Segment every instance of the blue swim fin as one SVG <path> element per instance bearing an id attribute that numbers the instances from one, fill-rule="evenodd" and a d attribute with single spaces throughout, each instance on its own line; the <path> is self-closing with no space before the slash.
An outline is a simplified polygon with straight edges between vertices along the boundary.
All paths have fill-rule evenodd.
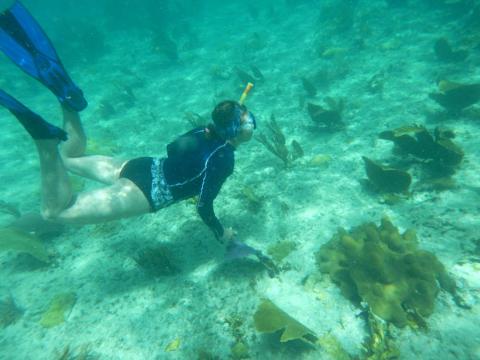
<path id="1" fill-rule="evenodd" d="M 76 111 L 80 111 L 86 108 L 87 103 L 80 88 L 75 85 L 67 73 L 60 60 L 51 42 L 43 30 L 33 17 L 19 1 L 16 1 L 9 9 L 0 14 L 0 50 L 25 72 L 39 81 L 52 91 L 57 97 L 61 103 Z"/>
<path id="2" fill-rule="evenodd" d="M 44 120 L 43 118 L 29 109 L 7 93 L 0 89 L 0 104 L 6 108 L 17 118 L 33 139 L 37 140 L 46 139 L 58 139 L 63 141 L 67 140 L 67 134 L 64 130 L 53 125 Z"/>

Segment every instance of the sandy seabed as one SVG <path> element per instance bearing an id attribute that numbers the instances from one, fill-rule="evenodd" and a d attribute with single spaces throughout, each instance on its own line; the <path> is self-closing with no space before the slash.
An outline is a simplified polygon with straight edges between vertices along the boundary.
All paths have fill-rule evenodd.
<path id="1" fill-rule="evenodd" d="M 427 94 L 436 90 L 435 79 L 444 74 L 459 82 L 480 82 L 479 49 L 473 50 L 463 64 L 440 64 L 433 51 L 433 41 L 446 34 L 457 34 L 461 22 L 444 15 L 444 10 L 390 9 L 382 2 L 372 2 L 357 9 L 358 22 L 343 34 L 337 34 L 332 24 L 319 22 L 317 10 L 306 4 L 291 8 L 282 5 L 273 12 L 261 9 L 256 20 L 247 14 L 239 15 L 245 31 L 239 31 L 236 22 L 226 20 L 229 13 L 241 9 L 233 3 L 192 25 L 199 38 L 197 46 L 181 46 L 177 63 L 152 50 L 150 31 L 108 32 L 108 51 L 94 63 L 71 64 L 71 75 L 86 93 L 90 106 L 81 114 L 89 137 L 98 150 L 124 158 L 140 156 L 165 156 L 165 145 L 190 127 L 183 114 L 189 110 L 206 116 L 218 100 L 239 97 L 243 85 L 236 75 L 235 66 L 248 70 L 251 64 L 260 69 L 266 79 L 257 83 L 247 104 L 257 117 L 259 131 L 268 135 L 265 125 L 273 113 L 288 141 L 297 140 L 306 154 L 288 169 L 256 140 L 237 149 L 235 172 L 223 188 L 214 205 L 223 224 L 235 227 L 241 240 L 262 250 L 281 240 L 295 241 L 296 249 L 282 262 L 280 275 L 272 280 L 253 258 L 224 263 L 222 250 L 196 215 L 194 204 L 187 202 L 176 204 L 155 214 L 98 225 L 68 228 L 62 235 L 45 241 L 45 246 L 54 256 L 54 263 L 43 267 L 23 253 L 0 252 L 0 298 L 11 295 L 24 315 L 0 331 L 0 359 L 54 359 L 68 345 L 75 356 L 86 346 L 91 358 L 108 359 L 196 359 L 202 350 L 226 360 L 240 333 L 252 359 L 329 359 L 328 352 L 294 342 L 279 344 L 278 336 L 256 333 L 252 317 L 261 299 L 268 298 L 320 336 L 332 333 L 349 353 L 358 354 L 366 334 L 364 319 L 325 274 L 313 288 L 304 286 L 306 277 L 317 274 L 314 253 L 334 235 L 338 227 L 349 228 L 388 216 L 401 231 L 415 227 L 421 248 L 435 253 L 458 284 L 459 293 L 472 308 L 460 309 L 446 292 L 439 293 L 433 315 L 428 318 L 429 332 L 395 329 L 394 338 L 403 359 L 480 359 L 480 263 L 478 249 L 480 182 L 479 121 L 465 116 L 437 121 L 432 115 L 443 111 Z M 466 157 L 454 176 L 456 187 L 439 193 L 423 189 L 415 173 L 411 196 L 392 206 L 382 202 L 381 197 L 364 189 L 361 179 L 366 178 L 362 155 L 387 162 L 392 158 L 392 143 L 378 139 L 379 132 L 412 123 L 453 128 L 456 134 L 455 142 L 463 148 Z M 40 209 L 39 164 L 30 139 L 7 112 L 2 112 L 2 144 L 0 150 L 1 200 L 17 204 L 22 213 Z M 30 81 L 5 60 L 1 64 L 0 87 L 12 93 L 52 122 L 59 123 L 59 111 L 54 98 L 39 85 Z M 321 104 L 325 96 L 345 99 L 344 130 L 331 133 L 314 127 L 303 104 L 305 100 Z M 131 255 L 159 244 L 167 248 L 178 273 L 170 276 L 154 276 L 140 267 Z M 40 326 L 40 319 L 55 293 L 74 292 L 77 300 L 63 323 L 50 329 Z M 301 77 L 315 79 L 324 70 L 332 80 L 311 99 L 302 88 Z M 368 80 L 381 72 L 383 79 L 383 92 L 373 93 L 366 91 Z M 252 189 L 262 202 L 256 210 L 251 208 L 243 189 Z M 310 160 L 319 154 L 331 157 L 328 166 L 310 166 Z M 107 117 L 100 105 L 106 101 L 114 105 L 116 111 Z M 322 57 L 320 49 L 337 49 L 333 57 Z M 133 90 L 135 102 L 125 100 L 125 89 Z M 178 338 L 176 351 L 165 352 L 166 347 Z M 9 214 L 0 214 L 0 220 L 6 225 L 12 220 Z M 231 325 L 233 318 L 242 320 L 235 330 Z M 98 185 L 85 183 L 87 189 Z"/>

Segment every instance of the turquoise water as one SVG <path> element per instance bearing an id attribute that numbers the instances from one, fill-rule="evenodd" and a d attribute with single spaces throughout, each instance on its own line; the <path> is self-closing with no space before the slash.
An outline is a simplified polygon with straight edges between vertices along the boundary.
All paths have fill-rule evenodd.
<path id="1" fill-rule="evenodd" d="M 214 205 L 222 224 L 235 228 L 241 241 L 273 255 L 276 244 L 290 244 L 284 258 L 274 257 L 281 272 L 272 279 L 255 258 L 224 261 L 224 252 L 196 214 L 194 202 L 182 202 L 154 214 L 98 225 L 49 230 L 42 222 L 35 235 L 50 256 L 46 264 L 39 252 L 18 245 L 22 238 L 2 229 L 0 242 L 0 359 L 51 359 L 62 358 L 113 359 L 339 359 L 332 342 L 352 356 L 366 357 L 361 348 L 369 337 L 365 311 L 347 299 L 328 275 L 317 270 L 316 255 L 341 227 L 348 229 L 388 216 L 400 230 L 415 229 L 419 248 L 435 254 L 455 282 L 464 306 L 459 306 L 450 293 L 440 289 L 432 313 L 424 318 L 429 330 L 389 327 L 388 333 L 403 359 L 480 359 L 480 241 L 478 233 L 480 189 L 479 102 L 459 111 L 447 111 L 428 95 L 438 92 L 441 79 L 463 84 L 480 84 L 480 3 L 476 1 L 228 1 L 112 1 L 63 1 L 23 2 L 50 36 L 72 78 L 83 89 L 90 106 L 80 114 L 88 136 L 90 152 L 127 159 L 139 156 L 165 156 L 165 145 L 192 127 L 188 114 L 207 119 L 214 105 L 224 99 L 238 99 L 250 75 L 256 83 L 246 103 L 258 120 L 257 138 L 237 149 L 235 173 L 228 179 Z M 20 213 L 39 212 L 41 196 L 38 157 L 30 138 L 8 112 L 2 110 L 0 154 L 0 224 L 7 229 Z M 441 186 L 433 181 L 447 176 L 429 173 L 431 160 L 394 151 L 393 143 L 379 138 L 379 133 L 412 124 L 424 125 L 431 134 L 437 126 L 454 131 L 453 141 L 465 154 Z M 0 86 L 54 124 L 61 124 L 61 112 L 54 96 L 3 57 L 0 62 Z M 264 298 L 308 328 L 319 342 L 298 340 L 280 342 L 280 332 L 264 333 L 256 329 L 254 316 Z M 368 184 L 362 156 L 408 172 L 412 180 L 407 192 L 392 197 Z M 258 140 L 263 135 L 272 140 L 272 115 L 284 135 L 290 155 L 287 166 Z M 328 127 L 311 119 L 307 104 L 316 104 L 341 116 L 343 126 Z M 48 326 L 48 308 L 63 301 L 60 321 Z M 455 55 L 451 58 L 434 47 L 444 37 Z M 101 185 L 75 178 L 75 187 L 88 191 Z M 293 160 L 293 140 L 300 144 L 304 155 Z"/>

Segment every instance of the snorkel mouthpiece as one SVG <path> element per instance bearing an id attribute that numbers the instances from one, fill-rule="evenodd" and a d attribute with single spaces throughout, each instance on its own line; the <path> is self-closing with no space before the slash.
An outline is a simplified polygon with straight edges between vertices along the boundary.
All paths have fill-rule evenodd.
<path id="1" fill-rule="evenodd" d="M 227 139 L 231 139 L 235 137 L 243 130 L 253 131 L 256 127 L 256 123 L 255 118 L 252 113 L 247 110 L 245 106 L 236 103 L 233 118 L 230 125 L 227 127 L 218 127 L 217 131 L 222 138 Z"/>
<path id="2" fill-rule="evenodd" d="M 246 130 L 253 131 L 255 128 L 256 130 L 256 120 L 254 116 L 251 112 L 248 111 L 246 115 L 246 120 L 241 126 L 241 128 Z"/>

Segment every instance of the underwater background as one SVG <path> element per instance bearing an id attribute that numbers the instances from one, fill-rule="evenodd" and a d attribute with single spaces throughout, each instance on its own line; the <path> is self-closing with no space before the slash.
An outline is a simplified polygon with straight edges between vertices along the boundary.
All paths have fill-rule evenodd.
<path id="1" fill-rule="evenodd" d="M 39 221 L 40 185 L 38 157 L 31 139 L 7 110 L 0 110 L 0 359 L 480 359 L 480 84 L 480 0 L 363 1 L 259 1 L 49 0 L 24 2 L 48 34 L 70 74 L 84 92 L 90 106 L 80 114 L 89 139 L 88 152 L 127 159 L 140 156 L 165 156 L 165 145 L 197 124 L 208 122 L 213 105 L 224 99 L 238 99 L 248 81 L 255 83 L 246 104 L 256 116 L 258 125 L 254 140 L 237 149 L 235 170 L 214 203 L 221 222 L 237 230 L 239 239 L 269 255 L 280 270 L 273 278 L 255 258 L 224 261 L 224 252 L 197 215 L 194 202 L 181 202 L 154 214 L 97 225 L 62 227 Z M 54 124 L 61 124 L 60 108 L 52 94 L 2 56 L 0 63 L 0 86 Z M 95 183 L 71 177 L 78 191 L 98 187 Z"/>

